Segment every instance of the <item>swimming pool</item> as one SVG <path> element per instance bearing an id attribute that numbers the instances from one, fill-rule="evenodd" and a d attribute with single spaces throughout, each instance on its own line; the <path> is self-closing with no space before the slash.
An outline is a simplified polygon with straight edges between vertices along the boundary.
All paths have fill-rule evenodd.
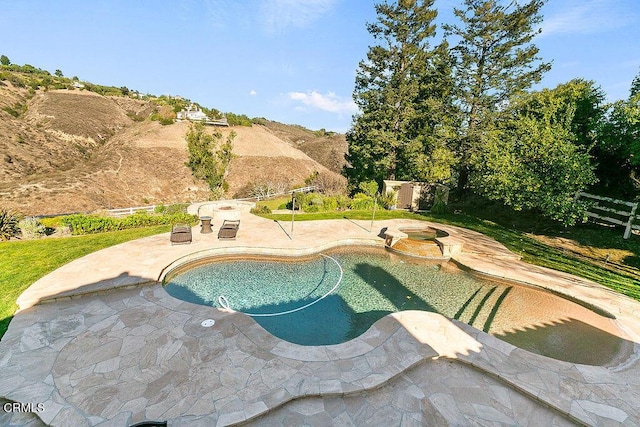
<path id="1" fill-rule="evenodd" d="M 598 365 L 610 363 L 622 349 L 624 341 L 616 336 L 614 323 L 586 307 L 543 290 L 477 275 L 461 270 L 453 263 L 443 262 L 436 263 L 398 255 L 376 248 L 345 247 L 303 258 L 214 258 L 180 268 L 168 274 L 165 280 L 165 290 L 174 297 L 195 303 L 236 310 L 251 315 L 265 329 L 281 339 L 303 345 L 328 345 L 342 343 L 363 334 L 375 321 L 390 313 L 406 310 L 432 311 L 462 321 L 521 348 L 558 359 L 579 363 Z"/>

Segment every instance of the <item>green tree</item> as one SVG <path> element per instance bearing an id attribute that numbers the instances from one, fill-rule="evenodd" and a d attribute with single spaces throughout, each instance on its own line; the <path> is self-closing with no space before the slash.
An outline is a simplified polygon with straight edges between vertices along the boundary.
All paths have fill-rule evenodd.
<path id="1" fill-rule="evenodd" d="M 634 78 L 631 85 L 630 92 L 630 97 L 634 97 L 636 95 L 640 94 L 640 73 L 638 73 Z"/>
<path id="2" fill-rule="evenodd" d="M 225 189 L 225 179 L 228 166 L 233 157 L 232 150 L 233 147 L 232 142 L 236 135 L 235 132 L 231 132 L 225 142 L 218 148 L 218 142 L 222 139 L 222 135 L 218 132 L 208 133 L 203 123 L 193 123 L 187 133 L 186 138 L 189 154 L 189 160 L 185 163 L 191 170 L 193 176 L 197 179 L 204 180 L 208 184 L 213 196 L 221 196 Z"/>
<path id="3" fill-rule="evenodd" d="M 487 142 L 486 137 L 496 119 L 496 115 L 512 97 L 526 90 L 541 80 L 543 74 L 550 69 L 550 64 L 541 62 L 538 56 L 538 49 L 531 41 L 539 32 L 538 25 L 542 20 L 540 10 L 546 0 L 531 0 L 523 4 L 513 1 L 506 3 L 499 0 L 464 0 L 464 9 L 454 8 L 454 14 L 460 21 L 460 25 L 444 25 L 446 33 L 458 40 L 457 45 L 452 49 L 457 59 L 455 75 L 458 86 L 459 100 L 463 110 L 461 135 L 457 149 L 460 161 L 458 189 L 463 190 L 466 186 L 469 174 L 469 159 L 476 151 L 481 150 Z"/>
<path id="4" fill-rule="evenodd" d="M 6 55 L 0 55 L 0 64 L 4 66 L 8 66 L 12 63 Z"/>
<path id="5" fill-rule="evenodd" d="M 221 178 L 221 186 L 226 192 L 228 185 L 226 181 L 226 177 L 228 173 L 228 167 L 231 161 L 235 156 L 232 151 L 233 149 L 233 141 L 237 135 L 235 131 L 231 131 L 228 136 L 224 143 L 221 145 L 216 154 L 218 168 L 217 173 Z"/>
<path id="6" fill-rule="evenodd" d="M 575 194 L 596 181 L 587 148 L 576 144 L 577 137 L 572 128 L 576 109 L 575 104 L 566 102 L 564 87 L 531 93 L 512 100 L 512 105 L 504 113 L 501 121 L 489 132 L 485 133 L 483 150 L 474 151 L 470 161 L 476 173 L 470 176 L 470 184 L 475 191 L 493 200 L 499 200 L 517 210 L 534 210 L 543 215 L 568 225 L 584 220 L 584 205 L 575 200 Z"/>
<path id="7" fill-rule="evenodd" d="M 377 22 L 368 26 L 368 30 L 380 44 L 369 48 L 367 59 L 360 62 L 355 83 L 354 99 L 361 112 L 355 117 L 352 128 L 347 134 L 349 149 L 345 171 L 353 189 L 359 182 L 373 180 L 380 182 L 384 179 L 439 180 L 448 178 L 453 157 L 449 152 L 444 137 L 451 134 L 448 120 L 444 119 L 453 108 L 452 86 L 450 73 L 452 62 L 446 42 L 434 49 L 430 48 L 429 41 L 435 34 L 434 20 L 438 12 L 431 8 L 435 0 L 402 0 L 395 4 L 376 4 Z"/>
<path id="8" fill-rule="evenodd" d="M 377 194 L 379 187 L 376 181 L 364 181 L 359 184 L 358 188 L 359 188 L 360 192 L 370 197 L 374 197 Z"/>
<path id="9" fill-rule="evenodd" d="M 56 69 L 54 75 L 55 73 L 55 76 L 59 77 L 63 77 L 63 73 L 60 69 Z"/>
<path id="10" fill-rule="evenodd" d="M 594 150 L 597 161 L 597 173 L 600 181 L 594 190 L 599 193 L 629 200 L 637 200 L 640 186 L 640 92 L 637 87 L 640 83 L 640 73 L 632 82 L 631 95 L 627 100 L 620 100 L 608 105 L 608 113 L 598 132 L 597 144 Z"/>
<path id="11" fill-rule="evenodd" d="M 558 106 L 557 113 L 564 116 L 567 111 L 573 111 L 570 129 L 575 138 L 575 143 L 587 151 L 592 152 L 596 144 L 598 130 L 606 114 L 605 94 L 595 82 L 582 79 L 574 79 L 566 83 L 560 84 L 552 91 L 555 102 Z M 543 116 L 547 110 L 544 103 L 549 101 L 539 96 L 529 98 L 527 110 L 531 114 L 536 114 L 536 110 L 540 110 L 539 117 Z M 560 120 L 561 116 L 556 118 Z"/>

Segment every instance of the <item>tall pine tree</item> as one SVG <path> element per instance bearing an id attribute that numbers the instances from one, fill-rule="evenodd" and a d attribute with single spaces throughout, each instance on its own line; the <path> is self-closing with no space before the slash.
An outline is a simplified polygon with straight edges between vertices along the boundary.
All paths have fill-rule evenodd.
<path id="1" fill-rule="evenodd" d="M 370 48 L 366 60 L 360 61 L 353 98 L 360 109 L 360 114 L 354 117 L 353 127 L 348 133 L 349 152 L 347 158 L 349 164 L 345 172 L 352 186 L 356 187 L 357 183 L 373 179 L 380 182 L 384 179 L 439 180 L 449 177 L 453 156 L 446 144 L 446 138 L 451 136 L 450 121 L 456 114 L 450 114 L 453 104 L 451 69 L 453 60 L 445 43 L 431 50 L 428 40 L 435 35 L 436 28 L 433 22 L 438 12 L 431 8 L 435 0 L 399 0 L 397 4 L 384 3 L 376 5 L 377 22 L 368 26 L 368 30 L 380 44 Z"/>
<path id="2" fill-rule="evenodd" d="M 509 99 L 529 88 L 540 81 L 544 73 L 550 69 L 550 63 L 539 62 L 538 49 L 531 41 L 540 31 L 538 24 L 543 20 L 540 11 L 546 0 L 532 0 L 522 5 L 515 1 L 487 0 L 464 0 L 464 9 L 454 8 L 454 13 L 460 21 L 461 25 L 444 25 L 447 33 L 454 36 L 459 41 L 453 50 L 457 58 L 456 76 L 460 104 L 463 111 L 461 136 L 457 152 L 460 162 L 458 188 L 462 190 L 467 184 L 470 167 L 469 160 L 475 151 L 482 150 L 487 132 L 491 129 L 495 116 Z"/>

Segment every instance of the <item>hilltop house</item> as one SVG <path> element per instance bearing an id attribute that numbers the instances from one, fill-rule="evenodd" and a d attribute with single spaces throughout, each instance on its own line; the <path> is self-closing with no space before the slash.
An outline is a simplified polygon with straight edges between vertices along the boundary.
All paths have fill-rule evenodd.
<path id="1" fill-rule="evenodd" d="M 198 121 L 202 122 L 206 124 L 220 126 L 229 126 L 226 117 L 217 120 L 213 120 L 200 110 L 200 108 L 191 104 L 186 111 L 182 110 L 176 114 L 177 121 L 189 120 L 190 121 Z"/>

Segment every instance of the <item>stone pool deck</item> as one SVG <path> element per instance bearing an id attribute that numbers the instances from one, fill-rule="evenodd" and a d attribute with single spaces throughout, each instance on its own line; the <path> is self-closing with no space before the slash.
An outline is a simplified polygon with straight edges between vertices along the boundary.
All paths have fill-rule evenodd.
<path id="1" fill-rule="evenodd" d="M 40 279 L 19 298 L 20 309 L 0 343 L 0 402 L 43 403 L 43 411 L 31 413 L 0 413 L 0 425 L 123 426 L 146 420 L 167 420 L 170 426 L 253 425 L 551 425 L 640 425 L 640 304 L 589 281 L 527 264 L 493 240 L 472 231 L 420 221 L 402 220 L 376 221 L 370 231 L 371 221 L 333 220 L 295 223 L 292 235 L 290 223 L 275 222 L 243 213 L 237 241 L 219 241 L 214 234 L 199 234 L 199 226 L 193 229 L 193 244 L 170 246 L 168 233 L 113 246 L 74 261 Z M 158 282 L 169 266 L 207 255 L 236 253 L 281 254 L 311 253 L 340 244 L 384 245 L 381 230 L 415 226 L 434 226 L 450 233 L 440 242 L 457 263 L 479 271 L 552 289 L 596 306 L 616 316 L 616 323 L 633 348 L 632 355 L 615 366 L 599 367 L 562 362 L 522 350 L 466 325 L 433 313 L 411 311 L 392 314 L 376 322 L 365 334 L 344 344 L 306 348 L 274 338 L 246 315 L 182 302 L 169 296 Z M 201 324 L 204 319 L 215 319 L 214 327 L 205 328 Z"/>

